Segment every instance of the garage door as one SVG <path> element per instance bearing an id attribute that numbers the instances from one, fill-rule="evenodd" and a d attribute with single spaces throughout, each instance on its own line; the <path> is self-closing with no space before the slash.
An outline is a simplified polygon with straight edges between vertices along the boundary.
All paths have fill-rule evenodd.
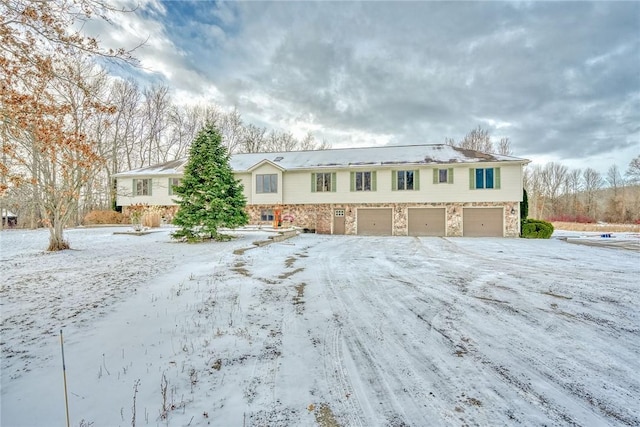
<path id="1" fill-rule="evenodd" d="M 463 208 L 463 235 L 469 237 L 503 237 L 503 208 Z"/>
<path id="2" fill-rule="evenodd" d="M 361 208 L 357 210 L 357 235 L 392 235 L 392 208 L 374 208 L 368 209 Z"/>
<path id="3" fill-rule="evenodd" d="M 445 208 L 408 208 L 408 235 L 413 236 L 446 236 L 446 231 L 445 225 L 446 223 Z"/>

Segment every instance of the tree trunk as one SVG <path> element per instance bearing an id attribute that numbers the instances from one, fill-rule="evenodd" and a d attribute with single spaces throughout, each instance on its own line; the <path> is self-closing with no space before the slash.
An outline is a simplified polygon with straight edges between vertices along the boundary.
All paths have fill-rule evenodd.
<path id="1" fill-rule="evenodd" d="M 48 251 L 57 251 L 71 248 L 67 241 L 65 241 L 63 236 L 64 228 L 63 223 L 57 217 L 57 215 L 53 215 L 49 227 L 50 235 Z"/>

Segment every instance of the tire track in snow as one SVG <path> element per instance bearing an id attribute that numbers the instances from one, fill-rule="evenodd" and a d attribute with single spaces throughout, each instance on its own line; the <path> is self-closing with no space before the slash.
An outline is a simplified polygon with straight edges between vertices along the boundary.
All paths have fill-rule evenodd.
<path id="1" fill-rule="evenodd" d="M 324 375 L 324 379 L 328 385 L 328 392 L 332 399 L 333 410 L 336 411 L 335 403 L 339 403 L 341 411 L 342 418 L 346 420 L 346 424 L 352 426 L 363 426 L 362 419 L 357 415 L 362 412 L 359 400 L 349 379 L 349 375 L 345 368 L 345 362 L 342 348 L 343 344 L 343 339 L 340 325 L 338 320 L 334 320 L 325 330 L 322 352 Z"/>
<path id="2" fill-rule="evenodd" d="M 433 419 L 452 417 L 453 403 L 449 407 L 432 407 L 435 395 L 447 395 L 448 386 L 438 375 L 424 374 L 438 371 L 437 365 L 424 357 L 423 349 L 417 343 L 428 338 L 428 334 L 418 337 L 413 331 L 421 329 L 414 324 L 407 325 L 407 318 L 393 318 L 392 313 L 403 313 L 402 304 L 398 304 L 398 295 L 389 293 L 389 276 L 396 267 L 382 255 L 371 262 L 377 266 L 361 276 L 356 265 L 363 260 L 354 259 L 350 271 L 356 271 L 359 277 L 346 276 L 331 265 L 331 259 L 345 259 L 349 254 L 334 253 L 332 248 L 330 257 L 321 261 L 328 264 L 326 269 L 327 287 L 331 292 L 330 298 L 335 302 L 334 311 L 343 317 L 349 335 L 345 337 L 345 343 L 357 362 L 357 372 L 365 383 L 369 382 L 368 388 L 375 391 L 375 396 L 367 406 L 376 408 L 366 422 L 379 424 L 382 420 L 391 425 L 438 425 Z M 349 249 L 357 254 L 362 239 L 356 238 L 348 242 Z M 369 282 L 376 282 L 376 292 L 368 293 L 362 283 L 363 279 Z M 352 307 L 363 306 L 354 314 Z M 335 282 L 342 282 L 343 286 L 337 286 Z M 424 417 L 425 412 L 433 415 Z M 350 291 L 357 295 L 349 296 Z M 422 367 L 418 371 L 414 366 Z M 416 317 L 414 322 L 420 322 Z"/>
<path id="3" fill-rule="evenodd" d="M 525 336 L 539 336 L 539 330 L 541 326 L 535 316 L 526 310 L 510 309 L 510 304 L 493 304 L 492 307 L 494 312 L 505 325 L 505 331 L 514 330 L 513 346 L 495 352 L 490 345 L 475 351 L 472 355 L 478 362 L 479 366 L 488 367 L 506 384 L 512 387 L 530 404 L 540 408 L 551 419 L 563 424 L 574 425 L 584 425 L 589 418 L 576 418 L 568 414 L 585 413 L 597 409 L 596 413 L 591 414 L 605 424 L 607 418 L 614 418 L 628 425 L 633 425 L 639 421 L 636 417 L 629 418 L 624 409 L 607 399 L 601 400 L 587 393 L 575 393 L 575 387 L 567 383 L 566 378 L 572 378 L 574 382 L 583 376 L 573 365 L 565 364 L 564 371 L 561 365 L 548 365 L 549 358 L 542 359 L 535 356 L 539 353 L 525 340 L 520 339 Z M 467 254 L 468 266 L 481 274 L 484 263 L 491 261 L 494 268 L 500 268 L 503 275 L 501 281 L 523 282 L 522 270 L 534 272 L 537 267 L 523 266 L 509 262 L 499 262 L 495 259 L 465 249 L 457 250 L 459 246 L 446 239 L 440 239 L 450 248 L 459 253 Z M 541 269 L 552 278 L 569 278 L 572 273 L 568 270 L 547 269 Z M 549 351 L 558 353 L 557 360 L 564 361 L 563 349 L 556 350 L 556 344 L 550 339 L 546 347 Z M 514 374 L 507 365 L 517 363 L 519 374 Z M 478 310 L 479 301 L 475 302 L 468 300 L 469 308 Z M 546 388 L 542 392 L 532 384 L 538 384 L 547 382 Z M 505 366 L 495 360 L 505 359 L 505 351 L 509 361 Z M 521 295 L 520 289 L 512 288 L 511 292 L 515 291 L 517 295 Z M 573 396 L 573 400 L 566 401 L 566 394 Z M 576 320 L 570 317 L 562 320 L 572 322 Z M 440 261 L 444 263 L 451 262 L 448 258 Z M 588 366 L 591 361 L 581 361 Z M 515 333 L 514 324 L 520 329 Z M 594 366 L 593 371 L 603 368 Z M 600 414 L 607 416 L 600 419 Z"/>

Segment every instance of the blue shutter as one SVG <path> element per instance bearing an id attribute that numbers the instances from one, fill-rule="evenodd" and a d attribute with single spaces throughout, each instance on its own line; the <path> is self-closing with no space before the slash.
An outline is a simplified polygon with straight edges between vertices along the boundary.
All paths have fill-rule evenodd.
<path id="1" fill-rule="evenodd" d="M 479 169 L 475 169 L 475 188 L 480 189 L 481 189 L 485 188 L 484 173 L 484 169 L 478 168 Z"/>
<path id="2" fill-rule="evenodd" d="M 494 169 L 492 168 L 486 168 L 485 171 L 485 188 L 489 189 L 493 189 L 494 187 Z"/>

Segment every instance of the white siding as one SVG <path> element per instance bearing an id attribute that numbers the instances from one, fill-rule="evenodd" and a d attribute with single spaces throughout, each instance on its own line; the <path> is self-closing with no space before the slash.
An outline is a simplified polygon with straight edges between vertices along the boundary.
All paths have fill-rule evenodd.
<path id="1" fill-rule="evenodd" d="M 482 164 L 482 167 L 501 167 L 501 189 L 493 189 L 471 190 L 469 186 L 469 165 L 453 167 L 454 173 L 454 182 L 450 184 L 433 184 L 433 167 L 416 168 L 407 166 L 407 170 L 419 169 L 419 190 L 392 190 L 392 171 L 403 170 L 398 168 L 392 169 L 356 169 L 361 171 L 376 170 L 377 191 L 350 191 L 350 171 L 344 170 L 340 171 L 322 170 L 322 172 L 336 172 L 337 183 L 335 192 L 311 192 L 311 175 L 313 171 L 284 172 L 284 204 L 345 203 L 374 203 L 449 202 L 489 202 L 520 201 L 522 197 L 522 168 L 519 164 L 515 165 L 495 164 Z M 451 168 L 451 165 L 443 165 L 438 168 Z"/>
<path id="2" fill-rule="evenodd" d="M 374 168 L 359 167 L 346 170 L 333 170 L 329 169 L 283 172 L 272 164 L 266 163 L 259 166 L 250 172 L 236 173 L 236 178 L 242 181 L 247 204 L 314 204 L 337 203 L 415 203 L 430 202 L 439 203 L 472 202 L 495 202 L 522 201 L 522 167 L 520 163 L 510 164 L 497 163 L 485 163 L 428 166 L 422 167 L 417 166 Z M 133 177 L 118 177 L 118 205 L 125 206 L 136 203 L 143 203 L 151 205 L 173 205 L 175 196 L 169 196 L 168 186 L 170 177 L 180 177 L 181 175 L 153 176 L 152 195 L 132 197 Z M 476 166 L 485 168 L 492 167 L 500 167 L 500 189 L 469 189 L 469 169 Z M 415 170 L 419 170 L 419 190 L 392 190 L 392 172 L 399 170 Z M 376 191 L 350 191 L 350 171 L 373 171 L 376 171 Z M 311 192 L 311 177 L 314 172 L 336 173 L 336 192 Z M 277 174 L 277 193 L 255 193 L 256 176 L 260 174 Z M 454 178 L 451 184 L 433 184 L 433 170 L 435 169 L 453 169 Z M 136 176 L 137 180 L 145 176 Z"/>
<path id="3" fill-rule="evenodd" d="M 133 179 L 150 179 L 143 176 L 129 177 L 119 177 L 117 180 L 117 204 L 120 206 L 129 206 L 133 204 L 162 205 L 160 206 L 176 204 L 173 200 L 178 196 L 173 195 L 169 195 L 169 178 L 181 178 L 181 175 L 175 175 L 171 176 L 155 176 L 151 178 L 152 181 L 151 196 L 137 196 L 133 197 Z"/>
<path id="4" fill-rule="evenodd" d="M 243 186 L 243 193 L 245 197 L 248 204 L 252 204 L 252 174 L 248 173 L 236 173 L 235 175 L 236 179 L 240 180 Z"/>
<path id="5" fill-rule="evenodd" d="M 432 168 L 422 176 L 421 191 L 425 191 L 428 201 L 439 202 L 494 202 L 521 201 L 522 197 L 522 168 L 519 164 L 515 165 L 509 165 L 494 163 L 483 163 L 454 168 L 454 184 L 433 184 Z M 476 167 L 474 166 L 485 168 L 500 167 L 501 182 L 500 189 L 470 189 L 469 182 L 469 169 Z M 439 168 L 445 168 L 445 166 Z"/>
<path id="6" fill-rule="evenodd" d="M 281 170 L 268 163 L 265 163 L 252 170 L 251 175 L 251 186 L 249 187 L 251 190 L 250 196 L 251 204 L 283 204 L 283 174 Z M 277 193 L 256 193 L 256 176 L 263 174 L 277 174 Z"/>

